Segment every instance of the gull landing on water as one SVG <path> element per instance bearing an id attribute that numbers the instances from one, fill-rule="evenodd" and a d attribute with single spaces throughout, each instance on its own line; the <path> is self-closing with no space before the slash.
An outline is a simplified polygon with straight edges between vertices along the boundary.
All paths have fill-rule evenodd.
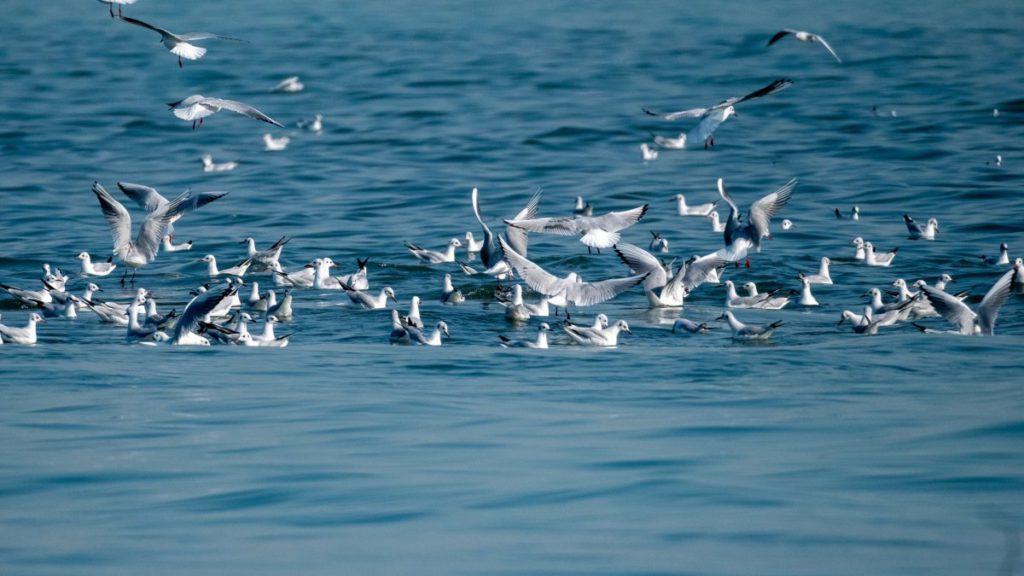
<path id="1" fill-rule="evenodd" d="M 739 209 L 724 185 L 723 179 L 719 178 L 717 182 L 720 196 L 731 208 L 723 235 L 725 247 L 717 253 L 726 260 L 737 261 L 745 258 L 750 248 L 755 248 L 759 253 L 762 239 L 770 237 L 770 221 L 788 203 L 797 182 L 795 177 L 773 192 L 766 195 L 751 205 L 748 211 L 746 225 L 741 222 Z"/>
<path id="2" fill-rule="evenodd" d="M 770 46 L 785 37 L 791 35 L 797 40 L 803 42 L 820 44 L 823 47 L 833 56 L 838 63 L 842 63 L 841 59 L 823 37 L 809 32 L 789 29 L 783 29 L 775 34 L 768 42 L 766 46 Z"/>
<path id="3" fill-rule="evenodd" d="M 273 91 L 280 93 L 294 93 L 302 91 L 304 88 L 304 84 L 299 80 L 299 76 L 292 76 L 283 80 L 274 87 Z"/>
<path id="4" fill-rule="evenodd" d="M 265 150 L 270 151 L 280 151 L 286 149 L 290 142 L 290 139 L 287 135 L 279 138 L 273 138 L 271 134 L 265 132 L 263 139 L 265 146 Z"/>
<path id="5" fill-rule="evenodd" d="M 204 154 L 201 158 L 203 165 L 203 172 L 221 172 L 234 170 L 238 166 L 238 162 L 232 161 L 221 163 L 214 163 L 212 155 L 208 154 Z"/>
<path id="6" fill-rule="evenodd" d="M 533 232 L 563 235 L 579 235 L 581 243 L 587 246 L 589 252 L 591 248 L 609 248 L 618 243 L 620 237 L 619 232 L 637 223 L 647 212 L 648 204 L 627 211 L 611 212 L 599 217 L 577 215 L 573 217 L 504 220 L 508 226 Z"/>
<path id="7" fill-rule="evenodd" d="M 122 21 L 154 31 L 161 35 L 161 43 L 172 53 L 178 56 L 179 69 L 183 67 L 182 59 L 197 60 L 206 54 L 207 49 L 193 44 L 190 42 L 207 39 L 219 39 L 237 41 L 241 39 L 203 32 L 178 34 L 133 18 L 119 16 Z"/>
<path id="8" fill-rule="evenodd" d="M 713 133 L 717 127 L 731 116 L 737 116 L 734 106 L 746 101 L 776 93 L 792 85 L 792 81 L 788 79 L 779 79 L 764 87 L 741 97 L 735 97 L 727 99 L 709 108 L 697 108 L 664 114 L 651 111 L 645 108 L 643 110 L 645 114 L 662 118 L 670 121 L 687 118 L 700 118 L 697 126 L 686 133 L 683 146 L 687 148 L 709 147 L 714 145 Z"/>
<path id="9" fill-rule="evenodd" d="M 921 288 L 936 311 L 947 320 L 955 325 L 957 329 L 955 333 L 963 335 L 994 335 L 994 328 L 1000 309 L 1007 300 L 1010 294 L 1016 269 L 1011 269 L 1002 275 L 985 295 L 978 307 L 977 312 L 972 310 L 958 298 L 945 292 L 923 284 Z"/>
<path id="10" fill-rule="evenodd" d="M 217 98 L 194 94 L 182 100 L 167 104 L 174 115 L 180 119 L 193 122 L 193 129 L 201 126 L 204 118 L 224 109 L 232 111 L 283 128 L 284 126 L 255 108 L 244 103 L 227 99 Z"/>

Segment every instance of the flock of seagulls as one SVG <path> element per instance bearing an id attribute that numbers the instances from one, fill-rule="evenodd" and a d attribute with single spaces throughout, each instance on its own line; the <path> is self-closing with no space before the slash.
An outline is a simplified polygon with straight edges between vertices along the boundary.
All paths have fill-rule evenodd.
<path id="1" fill-rule="evenodd" d="M 539 217 L 541 190 L 536 191 L 516 215 L 498 220 L 505 225 L 497 234 L 483 214 L 479 189 L 472 188 L 468 202 L 481 231 L 479 240 L 471 231 L 451 236 L 444 248 L 434 250 L 406 240 L 405 249 L 418 266 L 445 269 L 438 288 L 425 287 L 409 300 L 408 312 L 402 315 L 397 294 L 390 285 L 372 289 L 367 260 L 358 260 L 358 270 L 344 276 L 332 273 L 337 264 L 327 255 L 314 258 L 297 270 L 286 270 L 281 261 L 288 236 L 261 251 L 253 237 L 242 238 L 246 256 L 222 268 L 212 253 L 192 261 L 191 267 L 204 263 L 209 282 L 191 288 L 191 298 L 180 312 L 159 313 L 154 295 L 140 286 L 130 302 L 103 301 L 98 283 L 121 267 L 120 286 L 134 285 L 140 270 L 155 260 L 160 252 L 188 252 L 194 242 L 174 244 L 175 225 L 187 214 L 224 198 L 228 193 L 186 191 L 170 200 L 146 185 L 118 182 L 118 189 L 145 213 L 136 227 L 127 208 L 97 181 L 91 187 L 113 239 L 109 258 L 93 258 L 89 251 L 80 251 L 81 277 L 88 282 L 79 296 L 69 288 L 70 277 L 46 264 L 40 286 L 22 287 L 0 283 L 0 290 L 29 310 L 25 326 L 0 325 L 0 343 L 36 344 L 37 326 L 51 319 L 73 320 L 88 312 L 121 329 L 125 342 L 149 345 L 232 345 L 285 348 L 295 333 L 278 334 L 275 327 L 292 325 L 303 312 L 293 299 L 293 292 L 307 289 L 321 294 L 344 293 L 353 309 L 390 310 L 390 344 L 440 346 L 452 335 L 447 321 L 435 318 L 428 327 L 421 316 L 422 296 L 455 307 L 471 301 L 452 276 L 461 271 L 468 282 L 493 286 L 482 309 L 499 308 L 507 325 L 521 328 L 538 318 L 534 339 L 518 340 L 502 335 L 493 345 L 509 348 L 545 349 L 554 343 L 600 347 L 617 347 L 620 336 L 633 334 L 627 321 L 598 313 L 591 322 L 575 322 L 580 309 L 600 305 L 634 289 L 643 290 L 649 309 L 683 309 L 693 293 L 720 294 L 722 314 L 704 320 L 676 317 L 668 333 L 698 336 L 714 332 L 723 322 L 734 341 L 765 341 L 785 325 L 780 319 L 758 325 L 740 319 L 745 310 L 777 311 L 789 307 L 820 307 L 812 288 L 837 285 L 831 271 L 832 257 L 822 254 L 818 271 L 798 274 L 791 286 L 761 292 L 754 282 L 724 277 L 747 268 L 772 236 L 772 224 L 793 200 L 797 179 L 790 179 L 741 210 L 722 177 L 717 179 L 717 197 L 691 204 L 682 193 L 672 197 L 678 219 L 704 218 L 722 239 L 698 250 L 677 267 L 656 255 L 670 253 L 669 239 L 655 230 L 646 249 L 624 241 L 622 235 L 642 222 L 651 204 L 595 215 L 593 205 L 578 196 L 570 214 Z M 998 256 L 981 262 L 1001 269 L 992 286 L 974 309 L 964 301 L 969 294 L 946 292 L 953 276 L 936 272 L 937 281 L 893 279 L 894 299 L 887 302 L 881 289 L 870 287 L 863 308 L 843 311 L 838 324 L 850 323 L 857 334 L 876 334 L 880 328 L 911 321 L 921 332 L 991 336 L 1000 310 L 1014 290 L 1024 288 L 1024 260 L 1011 258 L 1004 242 Z M 793 80 L 782 78 L 742 96 L 729 98 L 711 106 L 661 114 L 644 108 L 643 113 L 669 121 L 693 119 L 697 125 L 675 137 L 655 136 L 652 144 L 642 144 L 644 161 L 656 160 L 659 150 L 712 149 L 716 129 L 736 113 L 735 106 L 791 88 Z M 547 269 L 529 257 L 529 233 L 571 236 L 587 247 L 588 258 L 612 259 L 626 268 L 599 280 L 586 279 L 562 264 Z M 224 109 L 279 127 L 284 125 L 244 102 L 195 94 L 169 105 L 174 115 L 198 129 L 206 118 Z M 112 18 L 159 33 L 162 44 L 182 61 L 202 58 L 207 50 L 193 42 L 210 39 L 240 40 L 210 33 L 179 34 L 122 14 L 122 7 L 136 0 L 104 0 Z M 899 250 L 881 251 L 861 236 L 852 239 L 854 261 L 869 267 L 894 268 Z M 923 226 L 908 214 L 903 217 L 911 240 L 935 241 L 940 233 L 937 219 L 929 218 Z M 770 38 L 768 47 L 787 37 L 823 46 L 838 63 L 843 62 L 821 35 L 785 28 Z M 204 172 L 232 171 L 238 163 L 214 163 L 211 155 L 202 156 Z M 295 92 L 305 89 L 298 77 L 289 77 L 272 91 Z M 285 150 L 289 139 L 264 135 L 266 150 Z M 321 115 L 299 122 L 300 129 L 318 133 L 323 129 Z M 860 209 L 855 205 L 849 213 L 835 208 L 837 219 L 860 221 Z M 945 318 L 953 330 L 918 322 L 931 317 Z M 780 228 L 789 232 L 796 224 L 784 218 Z M 248 325 L 262 318 L 262 328 L 250 331 Z M 729 209 L 723 222 L 718 211 L 720 205 Z M 388 327 L 381 321 L 381 341 Z"/>

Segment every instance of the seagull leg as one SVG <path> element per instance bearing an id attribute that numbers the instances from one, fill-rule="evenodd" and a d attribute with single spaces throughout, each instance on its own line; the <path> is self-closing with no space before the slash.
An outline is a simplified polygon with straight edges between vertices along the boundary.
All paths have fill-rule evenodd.
<path id="1" fill-rule="evenodd" d="M 122 5 L 119 5 L 118 12 L 118 17 L 122 17 Z"/>
<path id="2" fill-rule="evenodd" d="M 178 60 L 179 68 L 183 68 L 183 65 L 182 60 L 180 55 L 178 58 Z"/>
<path id="3" fill-rule="evenodd" d="M 745 266 L 746 268 L 750 268 L 751 267 L 749 258 L 746 258 L 745 261 Z"/>
<path id="4" fill-rule="evenodd" d="M 199 121 L 199 127 L 201 128 L 203 122 L 203 118 L 200 118 Z"/>
<path id="5" fill-rule="evenodd" d="M 709 135 L 709 137 L 710 143 L 713 148 L 714 145 L 714 138 L 713 133 Z"/>
<path id="6" fill-rule="evenodd" d="M 121 278 L 120 280 L 120 284 L 123 288 L 125 285 L 125 280 L 127 273 L 127 267 L 125 267 Z"/>
<path id="7" fill-rule="evenodd" d="M 109 4 L 110 13 L 110 17 L 112 18 L 114 17 L 113 8 L 113 4 Z"/>
<path id="8" fill-rule="evenodd" d="M 194 119 L 192 129 L 195 130 L 196 128 L 196 122 Z"/>

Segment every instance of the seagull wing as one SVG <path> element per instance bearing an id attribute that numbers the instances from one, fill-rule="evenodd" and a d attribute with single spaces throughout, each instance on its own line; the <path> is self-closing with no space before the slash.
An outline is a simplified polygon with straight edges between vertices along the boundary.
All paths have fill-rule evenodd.
<path id="1" fill-rule="evenodd" d="M 504 220 L 507 225 L 532 232 L 545 233 L 560 235 L 576 235 L 586 230 L 582 223 L 587 220 L 591 220 L 591 217 L 578 216 L 574 217 L 559 217 L 555 218 L 551 217 L 516 220 Z"/>
<path id="2" fill-rule="evenodd" d="M 481 250 L 480 257 L 485 267 L 489 268 L 497 263 L 501 258 L 501 249 L 495 241 L 493 233 L 484 221 L 480 213 L 478 195 L 478 189 L 474 187 L 471 193 L 471 201 L 475 216 L 482 228 L 484 233 L 483 246 Z"/>
<path id="3" fill-rule="evenodd" d="M 225 286 L 212 288 L 194 297 L 187 305 L 178 320 L 175 330 L 173 340 L 177 341 L 183 334 L 195 331 L 204 317 L 217 307 L 221 301 L 237 292 L 239 285 L 229 284 Z"/>
<path id="4" fill-rule="evenodd" d="M 820 36 L 815 34 L 813 37 L 815 42 L 820 44 L 835 58 L 838 63 L 842 63 L 842 60 L 824 38 Z"/>
<path id="5" fill-rule="evenodd" d="M 602 216 L 590 218 L 588 224 L 587 228 L 591 229 L 595 227 L 611 232 L 616 232 L 634 225 L 645 215 L 650 205 L 646 204 L 645 205 L 626 211 L 610 212 Z"/>
<path id="6" fill-rule="evenodd" d="M 279 127 L 284 127 L 283 125 L 261 112 L 255 108 L 244 103 L 227 99 L 217 98 L 206 98 L 202 103 L 224 108 L 250 117 L 262 121 L 275 125 Z"/>
<path id="7" fill-rule="evenodd" d="M 189 198 L 190 192 L 186 192 L 169 202 L 166 202 L 155 210 L 149 213 L 140 228 L 135 244 L 137 249 L 150 260 L 156 256 L 167 228 L 171 223 L 182 215 L 191 199 Z"/>
<path id="8" fill-rule="evenodd" d="M 117 182 L 118 186 L 124 194 L 135 202 L 147 212 L 152 212 L 162 205 L 168 203 L 168 200 L 160 194 L 156 189 L 142 185 L 124 182 Z"/>
<path id="9" fill-rule="evenodd" d="M 112 197 L 98 182 L 94 182 L 92 189 L 98 199 L 104 215 L 111 230 L 114 246 L 113 250 L 114 254 L 123 259 L 129 252 L 131 245 L 131 218 L 124 206 Z"/>
<path id="10" fill-rule="evenodd" d="M 647 273 L 623 278 L 616 278 L 595 282 L 574 282 L 569 285 L 566 293 L 567 299 L 579 306 L 588 306 L 598 304 L 611 299 L 645 280 Z"/>
<path id="11" fill-rule="evenodd" d="M 748 220 L 757 233 L 757 239 L 754 240 L 756 245 L 759 238 L 767 237 L 770 233 L 769 227 L 770 221 L 787 203 L 797 182 L 795 177 L 778 189 L 760 199 L 751 206 L 748 216 Z"/>
<path id="12" fill-rule="evenodd" d="M 645 114 L 671 121 L 680 119 L 691 118 L 699 118 L 703 116 L 708 112 L 708 108 L 696 108 L 668 113 L 658 113 L 644 108 L 643 110 Z"/>
<path id="13" fill-rule="evenodd" d="M 178 36 L 167 30 L 162 28 L 131 17 L 122 17 L 119 19 L 127 23 L 149 29 L 158 33 L 162 36 L 166 36 L 180 40 L 184 38 Z"/>
<path id="14" fill-rule="evenodd" d="M 244 40 L 237 38 L 226 36 L 205 32 L 194 32 L 181 34 L 178 37 L 187 42 L 208 39 L 218 39 L 234 41 L 245 42 Z"/>
<path id="15" fill-rule="evenodd" d="M 782 78 L 774 81 L 768 85 L 741 97 L 730 98 L 714 106 L 714 108 L 718 108 L 734 106 L 745 101 L 773 94 L 786 88 L 792 85 L 792 80 Z"/>
<path id="16" fill-rule="evenodd" d="M 994 284 L 986 294 L 979 305 L 977 314 L 980 327 L 983 334 L 990 335 L 994 333 L 994 328 L 999 311 L 1010 295 L 1013 277 L 1016 271 L 1014 269 L 1010 269 Z"/>
<path id="17" fill-rule="evenodd" d="M 628 243 L 621 243 L 615 246 L 615 252 L 630 269 L 633 274 L 647 274 L 644 284 L 645 289 L 652 290 L 666 285 L 668 280 L 666 271 L 657 258 L 646 250 Z"/>
<path id="18" fill-rule="evenodd" d="M 786 36 L 795 32 L 789 29 L 783 29 L 778 32 L 774 35 L 772 37 L 768 42 L 766 46 L 770 46 Z"/>
<path id="19" fill-rule="evenodd" d="M 702 257 L 692 262 L 685 266 L 685 272 L 682 277 L 682 283 L 684 288 L 687 293 L 691 292 L 706 281 L 711 272 L 727 265 L 730 261 L 723 258 L 716 253 L 713 253 Z"/>
<path id="20" fill-rule="evenodd" d="M 924 285 L 922 289 L 935 311 L 947 320 L 955 325 L 960 333 L 968 335 L 973 334 L 976 315 L 969 307 L 954 296 L 930 286 Z"/>
<path id="21" fill-rule="evenodd" d="M 503 238 L 498 238 L 505 258 L 516 271 L 532 289 L 546 296 L 551 296 L 563 293 L 569 285 L 575 283 L 563 278 L 559 278 L 547 272 L 536 264 L 517 253 Z"/>
<path id="22" fill-rule="evenodd" d="M 510 246 L 519 254 L 523 256 L 527 256 L 528 242 L 527 231 L 516 227 L 508 227 L 505 232 L 505 236 Z M 528 203 L 514 218 L 514 220 L 532 219 L 536 217 L 542 190 L 538 187 Z"/>

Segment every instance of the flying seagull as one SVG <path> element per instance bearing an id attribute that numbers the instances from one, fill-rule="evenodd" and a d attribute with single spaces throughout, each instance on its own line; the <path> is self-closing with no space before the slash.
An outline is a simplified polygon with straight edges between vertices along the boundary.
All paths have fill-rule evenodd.
<path id="1" fill-rule="evenodd" d="M 767 46 L 770 46 L 786 36 L 791 35 L 796 39 L 802 42 L 816 43 L 822 46 L 835 58 L 838 63 L 842 63 L 841 59 L 823 37 L 809 32 L 789 29 L 783 29 L 778 32 L 768 41 Z"/>
<path id="2" fill-rule="evenodd" d="M 563 235 L 579 235 L 579 241 L 588 247 L 588 251 L 592 248 L 609 248 L 618 243 L 620 236 L 619 232 L 637 223 L 647 213 L 648 205 L 646 204 L 628 211 L 611 212 L 599 217 L 578 215 L 571 217 L 557 217 L 505 220 L 508 226 L 533 232 Z"/>
<path id="3" fill-rule="evenodd" d="M 182 59 L 197 60 L 206 54 L 207 49 L 193 44 L 190 42 L 207 39 L 219 39 L 237 41 L 241 39 L 203 32 L 176 34 L 164 29 L 134 18 L 121 16 L 120 19 L 128 23 L 155 31 L 161 35 L 161 41 L 170 52 L 178 56 L 179 69 L 183 67 Z"/>
<path id="4" fill-rule="evenodd" d="M 182 100 L 168 104 L 174 115 L 179 118 L 193 123 L 193 129 L 197 128 L 196 121 L 201 128 L 203 119 L 223 109 L 230 110 L 248 117 L 269 123 L 279 127 L 284 127 L 283 125 L 253 107 L 238 101 L 204 96 L 198 94 L 194 94 Z"/>
<path id="5" fill-rule="evenodd" d="M 730 206 L 730 213 L 723 236 L 725 248 L 716 253 L 730 261 L 737 261 L 746 257 L 748 250 L 753 246 L 759 253 L 761 239 L 770 236 L 769 222 L 787 204 L 797 181 L 795 177 L 773 192 L 756 201 L 748 210 L 746 224 L 742 223 L 738 207 L 724 185 L 723 179 L 719 178 L 717 182 L 720 196 Z"/>
<path id="6" fill-rule="evenodd" d="M 731 116 L 736 116 L 735 106 L 745 101 L 773 94 L 792 85 L 792 80 L 784 78 L 776 80 L 768 85 L 741 97 L 735 97 L 727 99 L 708 108 L 696 108 L 669 113 L 660 113 L 644 108 L 644 113 L 670 121 L 689 118 L 699 118 L 700 120 L 696 127 L 686 133 L 682 148 L 692 148 L 702 146 L 706 148 L 714 145 L 713 133 L 718 126 Z"/>

